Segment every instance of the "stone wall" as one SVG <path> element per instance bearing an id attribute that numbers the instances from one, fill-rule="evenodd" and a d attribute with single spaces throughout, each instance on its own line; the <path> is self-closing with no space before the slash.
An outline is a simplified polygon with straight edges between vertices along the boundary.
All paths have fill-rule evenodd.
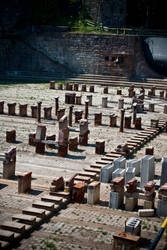
<path id="1" fill-rule="evenodd" d="M 34 33 L 21 40 L 14 40 L 0 39 L 0 53 L 1 57 L 0 66 L 0 73 L 8 70 L 10 74 L 17 74 L 21 71 L 26 72 L 31 72 L 32 75 L 38 75 L 42 77 L 44 72 L 47 75 L 52 73 L 55 76 L 68 76 L 73 73 L 76 74 L 88 74 L 111 75 L 132 77 L 155 77 L 158 75 L 150 69 L 145 60 L 142 47 L 142 38 L 137 36 L 111 35 L 85 34 L 80 34 L 65 32 L 56 32 L 46 32 Z"/>
<path id="2" fill-rule="evenodd" d="M 87 74 L 93 74 L 116 75 L 129 75 L 133 74 L 134 68 L 134 49 L 136 40 L 135 37 L 126 36 L 108 35 L 83 34 L 65 33 L 54 33 L 50 34 L 42 34 L 35 37 L 34 36 L 30 37 L 28 41 L 31 45 L 33 47 L 45 54 L 53 60 L 61 64 L 66 66 L 70 71 L 80 74 L 80 73 Z"/>
<path id="3" fill-rule="evenodd" d="M 126 0 L 102 0 L 104 1 L 98 0 L 84 0 L 84 3 L 87 8 L 88 13 L 93 20 L 101 23 L 105 26 L 116 27 L 125 27 L 126 25 Z"/>

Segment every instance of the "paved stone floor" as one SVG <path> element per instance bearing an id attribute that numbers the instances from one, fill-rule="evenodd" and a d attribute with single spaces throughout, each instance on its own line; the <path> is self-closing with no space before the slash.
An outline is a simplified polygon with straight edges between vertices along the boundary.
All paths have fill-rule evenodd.
<path id="1" fill-rule="evenodd" d="M 89 144 L 86 146 L 79 146 L 77 152 L 69 151 L 68 157 L 62 158 L 57 156 L 57 149 L 46 149 L 45 155 L 39 155 L 35 154 L 35 148 L 28 145 L 28 134 L 36 131 L 37 123 L 35 119 L 30 118 L 31 105 L 36 105 L 38 101 L 42 101 L 42 118 L 43 116 L 43 107 L 52 106 L 53 119 L 49 121 L 42 119 L 41 124 L 47 126 L 47 135 L 56 134 L 58 137 L 58 123 L 54 115 L 54 97 L 59 96 L 61 108 L 66 107 L 67 109 L 66 113 L 68 116 L 68 109 L 69 105 L 64 104 L 64 96 L 66 91 L 54 90 L 50 90 L 48 84 L 20 84 L 18 85 L 0 85 L 0 100 L 5 101 L 5 114 L 0 116 L 0 151 L 3 152 L 13 146 L 17 147 L 16 177 L 9 180 L 0 179 L 0 223 L 10 219 L 14 213 L 20 213 L 22 209 L 32 205 L 32 203 L 48 192 L 50 183 L 54 177 L 62 176 L 66 179 L 70 178 L 74 173 L 81 171 L 97 160 L 100 160 L 101 156 L 95 154 L 95 144 L 96 140 L 101 139 L 105 140 L 106 152 L 112 151 L 118 145 L 124 142 L 137 132 L 132 125 L 132 129 L 125 129 L 123 134 L 119 132 L 120 116 L 120 112 L 118 109 L 118 101 L 120 97 L 116 92 L 117 88 L 109 87 L 109 95 L 103 95 L 102 92 L 103 87 L 95 86 L 95 93 L 92 93 L 93 97 L 93 106 L 89 108 Z M 108 204 L 110 187 L 109 184 L 101 184 L 101 190 L 100 203 L 94 206 L 90 206 L 85 203 L 81 204 L 70 204 L 66 209 L 62 210 L 48 221 L 42 225 L 27 238 L 22 240 L 15 249 L 99 249 L 103 250 L 112 249 L 113 239 L 112 234 L 117 231 L 124 231 L 125 220 L 132 216 L 137 216 L 137 209 L 133 212 L 128 212 L 123 209 L 115 210 L 108 208 Z M 166 156 L 167 146 L 167 133 L 162 133 L 145 146 L 154 146 L 155 155 L 156 169 L 155 181 L 158 188 L 161 171 L 161 157 Z M 167 115 L 163 113 L 163 107 L 167 100 L 159 100 L 159 90 L 155 98 L 145 98 L 145 107 L 148 108 L 148 103 L 155 103 L 155 112 L 145 112 L 138 114 L 142 119 L 142 127 L 150 126 L 150 119 L 167 119 Z M 141 249 L 147 249 L 151 239 L 154 238 L 163 220 L 163 218 L 156 217 L 142 219 L 142 240 Z M 18 194 L 17 189 L 17 174 L 26 171 L 32 171 L 32 191 L 28 194 Z M 7 103 L 17 102 L 17 108 L 16 112 L 18 115 L 18 104 L 28 104 L 28 113 L 29 117 L 23 118 L 16 116 L 7 116 Z M 13 144 L 6 143 L 5 138 L 6 130 L 16 129 L 17 139 L 17 143 Z M 126 115 L 132 115 L 131 110 L 131 99 L 127 97 L 128 92 L 126 88 L 122 88 L 123 97 L 125 102 Z M 101 126 L 94 127 L 94 113 L 98 111 L 102 112 L 103 116 Z M 109 128 L 109 115 L 112 113 L 118 115 L 117 128 Z M 74 123 L 73 118 L 73 126 L 70 130 L 70 136 L 79 135 L 79 125 Z M 101 96 L 108 96 L 108 108 L 101 108 Z M 163 249 L 166 243 L 166 233 L 159 244 L 157 249 Z M 145 154 L 145 147 L 144 147 L 133 156 L 139 158 Z M 84 105 L 75 105 L 74 110 L 84 110 Z M 89 93 L 79 92 L 82 96 L 82 104 Z M 2 162 L 0 162 L 0 177 L 2 177 Z M 142 206 L 141 200 L 138 206 Z M 136 92 L 139 93 L 139 88 Z"/>

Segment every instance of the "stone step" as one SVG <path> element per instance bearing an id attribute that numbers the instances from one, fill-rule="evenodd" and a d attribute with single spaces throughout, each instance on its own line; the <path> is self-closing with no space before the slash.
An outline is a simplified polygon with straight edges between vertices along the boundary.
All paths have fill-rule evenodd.
<path id="1" fill-rule="evenodd" d="M 135 136 L 131 139 L 138 139 L 136 140 L 143 142 L 141 143 L 145 143 L 147 140 L 147 139 L 142 137 L 141 135 L 141 137 L 136 135 L 137 136 Z"/>
<path id="2" fill-rule="evenodd" d="M 105 166 L 102 164 L 91 164 L 90 167 L 92 168 L 96 168 L 100 169 Z"/>
<path id="3" fill-rule="evenodd" d="M 118 157 L 122 157 L 122 154 L 119 152 L 114 151 L 110 151 L 110 154 L 114 155 L 118 155 Z"/>
<path id="4" fill-rule="evenodd" d="M 133 142 L 139 145 L 143 144 L 142 143 L 141 140 L 137 140 L 136 138 L 131 138 L 126 142 Z"/>
<path id="5" fill-rule="evenodd" d="M 101 164 L 106 165 L 111 164 L 111 161 L 107 161 L 100 160 L 96 161 L 97 164 Z"/>
<path id="6" fill-rule="evenodd" d="M 0 249 L 9 249 L 9 243 L 5 241 L 1 240 L 0 241 Z"/>
<path id="7" fill-rule="evenodd" d="M 74 179 L 76 181 L 84 182 L 88 184 L 89 183 L 91 182 L 91 178 L 86 176 L 82 176 L 76 175 Z"/>
<path id="8" fill-rule="evenodd" d="M 110 165 L 112 163 L 114 159 L 109 157 L 102 157 L 101 160 L 108 161 L 110 161 Z M 116 159 L 116 158 L 115 157 L 115 159 Z"/>
<path id="9" fill-rule="evenodd" d="M 51 211 L 55 210 L 54 209 L 54 203 L 42 201 L 35 201 L 32 205 L 32 207 L 36 208 L 43 209 Z"/>
<path id="10" fill-rule="evenodd" d="M 97 177 L 95 171 L 94 173 L 92 172 L 82 172 L 77 174 L 80 176 L 84 176 L 89 177 L 93 179 L 97 179 L 95 178 Z"/>
<path id="11" fill-rule="evenodd" d="M 63 204 L 63 198 L 61 197 L 50 195 L 46 195 L 42 197 L 41 196 L 41 200 L 47 202 L 51 202 L 55 204 L 60 204 L 60 206 L 62 202 Z"/>
<path id="12" fill-rule="evenodd" d="M 46 215 L 46 210 L 42 209 L 38 209 L 33 207 L 29 207 L 27 208 L 22 210 L 22 213 L 28 215 L 36 216 L 42 218 L 44 218 Z"/>
<path id="13" fill-rule="evenodd" d="M 116 159 L 120 157 L 122 157 L 122 155 L 115 154 L 111 153 L 107 153 L 105 156 L 114 158 L 115 159 Z"/>
<path id="14" fill-rule="evenodd" d="M 28 215 L 24 214 L 17 214 L 12 216 L 12 220 L 17 220 L 22 223 L 33 225 L 37 222 L 36 221 L 37 217 L 35 216 Z"/>
<path id="15" fill-rule="evenodd" d="M 98 174 L 100 174 L 101 170 L 102 169 L 97 168 L 93 168 L 91 167 L 89 168 L 85 168 L 83 169 L 87 172 L 90 172 Z"/>
<path id="16" fill-rule="evenodd" d="M 6 230 L 18 233 L 25 233 L 25 225 L 17 222 L 9 221 L 8 221 L 4 222 L 4 223 L 0 225 L 0 228 Z"/>
<path id="17" fill-rule="evenodd" d="M 69 200 L 70 196 L 70 193 L 68 192 L 63 191 L 51 192 L 51 190 L 49 194 L 55 196 L 60 196 L 58 197 L 64 198 L 68 200 Z"/>
<path id="18" fill-rule="evenodd" d="M 14 240 L 14 233 L 13 232 L 0 229 L 0 240 L 4 241 L 11 242 Z"/>

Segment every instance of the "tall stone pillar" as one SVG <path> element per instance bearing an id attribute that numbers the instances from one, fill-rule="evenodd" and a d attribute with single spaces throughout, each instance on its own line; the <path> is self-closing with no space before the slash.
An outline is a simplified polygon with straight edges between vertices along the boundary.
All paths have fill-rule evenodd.
<path id="1" fill-rule="evenodd" d="M 86 100 L 85 103 L 85 111 L 84 118 L 87 119 L 88 119 L 88 115 L 89 111 L 88 113 L 89 100 Z"/>
<path id="2" fill-rule="evenodd" d="M 55 114 L 57 117 L 57 112 L 59 108 L 59 97 L 57 95 L 55 98 Z"/>
<path id="3" fill-rule="evenodd" d="M 72 127 L 72 119 L 73 107 L 75 106 L 71 105 L 69 109 L 69 126 Z"/>
<path id="4" fill-rule="evenodd" d="M 121 109 L 121 115 L 120 128 L 120 132 L 123 132 L 124 124 L 124 116 L 125 110 L 123 109 Z"/>
<path id="5" fill-rule="evenodd" d="M 136 117 L 137 111 L 137 103 L 134 103 L 132 109 L 133 107 L 133 124 L 135 124 Z"/>
<path id="6" fill-rule="evenodd" d="M 38 102 L 38 107 L 37 120 L 39 124 L 41 121 L 41 106 L 42 102 Z"/>

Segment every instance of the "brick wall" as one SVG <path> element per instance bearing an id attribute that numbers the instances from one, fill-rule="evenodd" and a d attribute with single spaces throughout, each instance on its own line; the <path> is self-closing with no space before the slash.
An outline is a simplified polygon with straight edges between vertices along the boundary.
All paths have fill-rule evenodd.
<path id="1" fill-rule="evenodd" d="M 12 70 L 16 73 L 20 71 L 31 72 L 31 75 L 35 74 L 41 76 L 43 76 L 42 72 L 55 74 L 57 76 L 61 76 L 68 75 L 72 73 L 81 74 L 96 74 L 109 75 L 126 76 L 130 77 L 134 76 L 141 77 L 157 77 L 157 74 L 151 70 L 147 64 L 143 54 L 141 37 L 134 36 L 112 35 L 83 34 L 79 34 L 66 32 L 41 32 L 39 33 L 34 33 L 30 36 L 25 38 L 25 42 L 15 40 L 13 41 L 5 39 L 0 39 L 0 53 L 1 57 L 0 66 L 0 73 L 6 70 L 12 74 Z"/>
<path id="2" fill-rule="evenodd" d="M 97 74 L 112 75 L 128 75 L 133 73 L 134 69 L 133 65 L 134 53 L 135 41 L 136 43 L 135 37 L 126 36 L 85 34 L 63 33 L 54 33 L 50 34 L 44 34 L 29 38 L 29 43 L 38 50 L 45 54 L 53 60 L 60 63 L 64 65 L 72 71 L 76 73 Z"/>

